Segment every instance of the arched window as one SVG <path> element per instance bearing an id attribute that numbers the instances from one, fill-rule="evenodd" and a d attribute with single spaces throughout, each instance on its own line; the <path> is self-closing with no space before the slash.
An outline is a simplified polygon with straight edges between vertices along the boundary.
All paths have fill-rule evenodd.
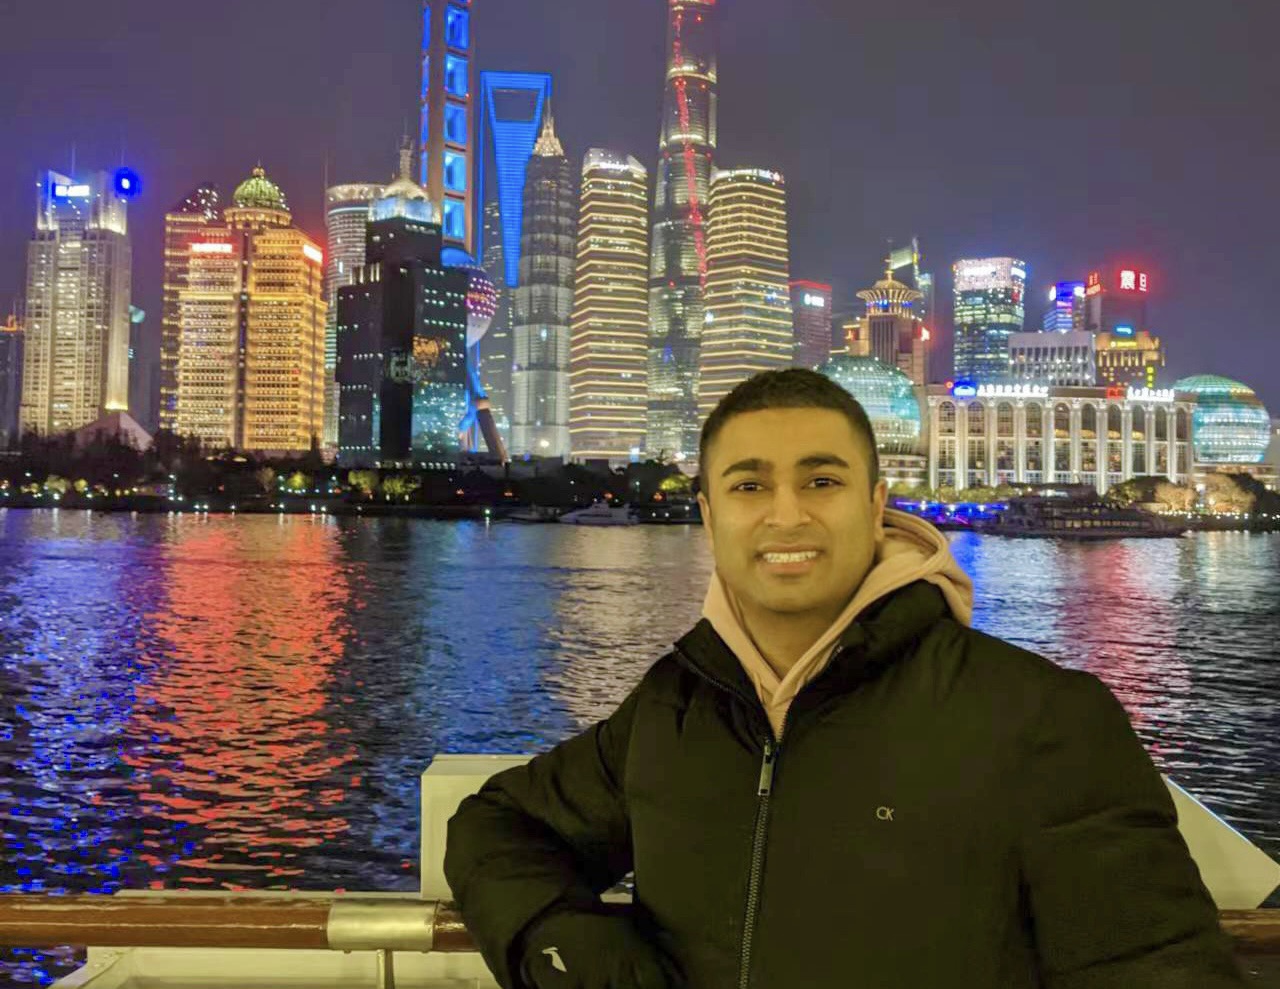
<path id="1" fill-rule="evenodd" d="M 1014 409 L 1010 403 L 1005 402 L 998 405 L 997 410 L 997 434 L 999 438 L 1012 438 L 1014 434 Z"/>
<path id="2" fill-rule="evenodd" d="M 1096 408 L 1091 404 L 1085 404 L 1082 410 L 1081 419 L 1081 435 L 1083 439 L 1095 439 L 1097 435 L 1098 419 Z"/>
<path id="3" fill-rule="evenodd" d="M 1041 438 L 1043 434 L 1043 406 L 1036 403 L 1028 403 L 1025 408 L 1026 424 L 1026 434 L 1028 438 Z"/>
<path id="4" fill-rule="evenodd" d="M 1070 408 L 1064 404 L 1059 404 L 1055 407 L 1054 414 L 1054 429 L 1055 439 L 1064 440 L 1070 439 L 1071 415 Z"/>
<path id="5" fill-rule="evenodd" d="M 940 435 L 955 435 L 956 431 L 956 407 L 954 403 L 948 401 L 940 403 L 938 416 L 939 432 Z"/>
<path id="6" fill-rule="evenodd" d="M 975 401 L 968 406 L 968 433 L 970 437 L 985 434 L 986 411 L 985 407 L 981 402 Z"/>

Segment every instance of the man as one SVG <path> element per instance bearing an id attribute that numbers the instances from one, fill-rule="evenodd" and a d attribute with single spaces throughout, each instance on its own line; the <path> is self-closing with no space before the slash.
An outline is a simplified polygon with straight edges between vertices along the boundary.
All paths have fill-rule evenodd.
<path id="1" fill-rule="evenodd" d="M 700 623 L 648 671 L 611 717 L 517 769 L 496 775 L 449 823 L 445 873 L 475 940 L 499 982 L 510 989 L 650 989 L 686 985 L 699 989 L 940 989 L 944 987 L 1091 989 L 1223 989 L 1245 985 L 1216 909 L 1179 832 L 1171 797 L 1116 699 L 1102 682 L 970 629 L 971 585 L 935 528 L 887 508 L 871 427 L 861 406 L 825 376 L 801 369 L 760 374 L 734 389 L 709 417 L 702 431 L 700 504 L 716 567 Z M 598 895 L 634 871 L 634 906 L 603 906 Z"/>

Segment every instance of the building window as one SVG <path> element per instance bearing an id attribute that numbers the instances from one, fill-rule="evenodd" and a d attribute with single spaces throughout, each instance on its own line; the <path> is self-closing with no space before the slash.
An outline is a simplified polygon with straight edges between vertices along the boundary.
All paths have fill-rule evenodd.
<path id="1" fill-rule="evenodd" d="M 449 103 L 445 107 L 445 122 L 444 126 L 445 138 L 448 143 L 460 146 L 466 146 L 468 141 L 467 111 L 465 106 Z"/>
<path id="2" fill-rule="evenodd" d="M 956 431 L 956 406 L 950 402 L 943 402 L 939 407 L 939 435 L 955 435 Z"/>
<path id="3" fill-rule="evenodd" d="M 446 44 L 451 48 L 464 51 L 470 51 L 470 16 L 469 11 L 452 5 L 447 8 L 445 30 Z"/>
<path id="4" fill-rule="evenodd" d="M 967 415 L 968 419 L 968 433 L 970 437 L 979 436 L 985 434 L 985 406 L 980 402 L 973 402 L 968 407 Z"/>
<path id="5" fill-rule="evenodd" d="M 1064 404 L 1060 404 L 1055 407 L 1054 414 L 1054 435 L 1056 439 L 1065 440 L 1070 440 L 1071 418 L 1070 408 Z"/>
<path id="6" fill-rule="evenodd" d="M 443 209 L 443 232 L 445 237 L 456 240 L 464 239 L 466 235 L 466 209 L 464 203 L 452 200 L 446 200 Z"/>
<path id="7" fill-rule="evenodd" d="M 1043 407 L 1037 404 L 1029 404 L 1025 407 L 1026 425 L 1026 437 L 1031 438 L 1041 438 L 1043 434 Z"/>
<path id="8" fill-rule="evenodd" d="M 443 178 L 445 187 L 451 191 L 465 193 L 467 188 L 467 156 L 453 151 L 445 151 L 444 156 L 444 167 Z"/>
<path id="9" fill-rule="evenodd" d="M 448 94 L 460 98 L 466 98 L 469 94 L 469 63 L 467 58 L 447 54 L 445 61 L 445 89 Z"/>
<path id="10" fill-rule="evenodd" d="M 997 432 L 999 437 L 1004 438 L 1013 437 L 1014 433 L 1014 413 L 1013 406 L 1008 403 L 1001 403 L 997 409 Z"/>

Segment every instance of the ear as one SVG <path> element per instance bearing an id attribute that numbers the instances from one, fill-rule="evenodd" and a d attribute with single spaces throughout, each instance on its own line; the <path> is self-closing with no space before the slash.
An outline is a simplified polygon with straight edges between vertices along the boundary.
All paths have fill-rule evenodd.
<path id="1" fill-rule="evenodd" d="M 885 479 L 881 478 L 877 483 L 873 492 L 872 499 L 874 538 L 877 543 L 884 540 L 884 515 L 887 504 L 888 485 Z"/>
<path id="2" fill-rule="evenodd" d="M 704 492 L 700 491 L 697 496 L 697 500 L 703 522 L 703 527 L 707 537 L 709 545 L 714 555 L 714 540 L 711 522 L 711 510 L 709 502 Z"/>

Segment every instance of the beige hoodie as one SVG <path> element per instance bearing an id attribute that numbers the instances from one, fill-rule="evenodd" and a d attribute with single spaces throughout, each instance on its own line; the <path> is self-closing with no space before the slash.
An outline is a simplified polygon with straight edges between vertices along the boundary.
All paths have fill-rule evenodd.
<path id="1" fill-rule="evenodd" d="M 872 568 L 838 618 L 781 679 L 760 652 L 743 621 L 739 602 L 715 572 L 703 607 L 703 615 L 738 658 L 754 685 L 776 734 L 780 735 L 787 710 L 798 692 L 824 669 L 834 653 L 837 640 L 868 606 L 888 594 L 921 579 L 940 587 L 955 620 L 968 625 L 972 616 L 973 583 L 956 562 L 943 535 L 928 522 L 904 512 L 886 508 L 884 520 L 884 539 L 878 546 Z"/>

